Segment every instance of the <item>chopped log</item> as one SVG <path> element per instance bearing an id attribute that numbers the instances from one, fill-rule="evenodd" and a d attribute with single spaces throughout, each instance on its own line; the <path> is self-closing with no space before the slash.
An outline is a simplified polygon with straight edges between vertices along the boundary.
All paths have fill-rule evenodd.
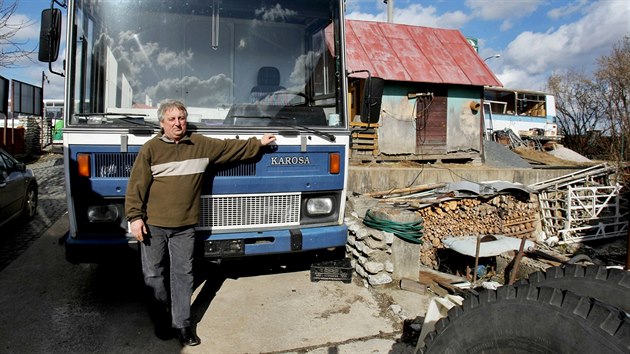
<path id="1" fill-rule="evenodd" d="M 520 200 L 510 195 L 501 195 L 488 200 L 481 198 L 471 198 L 453 199 L 448 201 L 427 203 L 416 211 L 423 218 L 425 243 L 428 247 L 422 248 L 419 257 L 421 264 L 435 269 L 439 264 L 436 251 L 444 247 L 442 240 L 448 237 L 490 235 L 505 235 L 535 239 L 535 230 L 538 219 L 538 204 Z M 408 196 L 409 204 L 413 205 L 412 198 Z"/>

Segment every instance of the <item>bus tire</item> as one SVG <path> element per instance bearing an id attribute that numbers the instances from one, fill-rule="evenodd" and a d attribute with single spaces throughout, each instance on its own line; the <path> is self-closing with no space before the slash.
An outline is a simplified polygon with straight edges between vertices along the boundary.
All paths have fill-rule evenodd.
<path id="1" fill-rule="evenodd" d="M 592 265 L 584 266 L 576 264 L 569 264 L 567 265 L 548 268 L 546 271 L 540 271 L 532 273 L 527 279 L 520 282 L 528 283 L 538 286 L 548 286 L 570 291 L 578 295 L 594 298 L 606 304 L 614 306 L 630 314 L 630 272 L 621 269 L 611 268 L 607 268 L 603 266 Z"/>
<path id="2" fill-rule="evenodd" d="M 506 285 L 496 290 L 482 290 L 476 295 L 465 297 L 463 304 L 449 310 L 447 316 L 436 323 L 435 330 L 427 335 L 422 353 L 485 353 L 573 353 L 627 353 L 630 346 L 630 323 L 624 314 L 618 309 L 604 306 L 590 298 L 578 296 L 572 292 L 550 287 L 539 287 L 530 284 Z"/>

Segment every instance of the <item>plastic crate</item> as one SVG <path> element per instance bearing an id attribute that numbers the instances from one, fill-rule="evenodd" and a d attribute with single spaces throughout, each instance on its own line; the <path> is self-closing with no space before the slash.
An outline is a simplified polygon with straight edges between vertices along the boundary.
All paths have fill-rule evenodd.
<path id="1" fill-rule="evenodd" d="M 332 281 L 341 281 L 345 283 L 351 283 L 353 270 L 352 268 L 350 258 L 346 258 L 338 260 L 328 261 L 317 263 L 311 265 L 310 273 L 311 281 L 315 282 L 323 280 Z"/>

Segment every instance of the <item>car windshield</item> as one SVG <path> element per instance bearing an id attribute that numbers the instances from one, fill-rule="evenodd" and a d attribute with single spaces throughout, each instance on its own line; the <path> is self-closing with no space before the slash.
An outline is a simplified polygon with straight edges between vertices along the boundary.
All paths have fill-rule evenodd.
<path id="1" fill-rule="evenodd" d="M 339 10 L 328 0 L 295 1 L 291 0 L 191 1 L 115 1 L 84 0 L 77 1 L 74 13 L 76 49 L 69 68 L 73 83 L 71 93 L 72 101 L 69 125 L 101 127 L 140 125 L 157 127 L 157 106 L 165 99 L 180 99 L 188 108 L 188 121 L 197 127 L 228 128 L 235 126 L 269 126 L 269 120 L 257 118 L 280 114 L 298 124 L 312 126 L 327 126 L 331 115 L 337 120 L 341 110 L 338 96 L 340 81 L 338 58 L 335 54 L 334 26 Z"/>

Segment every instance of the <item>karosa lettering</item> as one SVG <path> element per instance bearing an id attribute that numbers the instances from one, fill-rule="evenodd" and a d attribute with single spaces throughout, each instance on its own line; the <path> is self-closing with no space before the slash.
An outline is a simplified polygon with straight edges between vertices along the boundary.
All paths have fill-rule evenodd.
<path id="1" fill-rule="evenodd" d="M 271 157 L 271 165 L 303 165 L 310 164 L 310 158 L 307 156 L 273 156 L 275 157 Z"/>

